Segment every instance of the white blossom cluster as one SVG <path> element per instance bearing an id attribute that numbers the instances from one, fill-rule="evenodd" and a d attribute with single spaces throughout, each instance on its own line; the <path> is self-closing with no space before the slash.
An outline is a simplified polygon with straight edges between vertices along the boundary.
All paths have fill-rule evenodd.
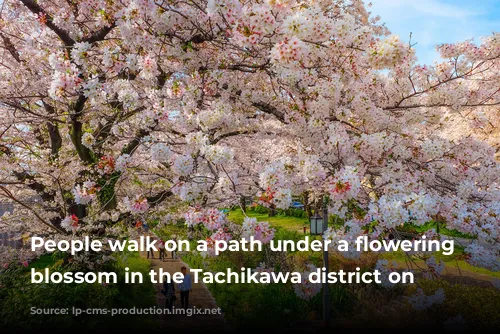
<path id="1" fill-rule="evenodd" d="M 61 227 L 66 230 L 73 233 L 79 230 L 80 229 L 79 222 L 78 218 L 74 215 L 72 215 L 64 218 L 61 222 Z"/>
<path id="2" fill-rule="evenodd" d="M 85 132 L 82 136 L 82 145 L 88 148 L 88 149 L 92 149 L 92 147 L 95 143 L 95 139 L 93 135 L 91 133 Z"/>
<path id="3" fill-rule="evenodd" d="M 149 208 L 149 204 L 146 197 L 143 196 L 139 194 L 137 194 L 134 199 L 129 199 L 129 197 L 124 197 L 123 202 L 128 211 L 132 213 L 133 214 L 141 214 L 147 212 Z"/>
<path id="4" fill-rule="evenodd" d="M 388 278 L 391 273 L 396 271 L 397 267 L 397 265 L 396 261 L 389 262 L 388 260 L 384 259 L 379 259 L 376 264 L 375 269 L 379 271 L 380 272 L 381 280 L 381 284 L 383 287 L 390 288 L 394 287 L 396 284 L 391 282 Z"/>
<path id="5" fill-rule="evenodd" d="M 368 51 L 370 58 L 370 62 L 373 67 L 377 69 L 382 69 L 391 68 L 402 61 L 404 58 L 408 57 L 412 54 L 413 50 L 410 49 L 408 45 L 401 41 L 398 35 L 391 35 L 383 40 L 378 42 Z"/>
<path id="6" fill-rule="evenodd" d="M 79 204 L 85 205 L 90 203 L 95 197 L 96 199 L 98 189 L 97 188 L 95 182 L 91 181 L 86 181 L 81 185 L 78 184 L 73 188 L 72 193 L 73 195 L 76 203 Z"/>
<path id="7" fill-rule="evenodd" d="M 217 230 L 223 227 L 227 224 L 227 219 L 224 213 L 220 210 L 213 208 L 205 209 L 193 207 L 185 214 L 186 225 L 191 227 L 199 224 L 203 224 L 208 230 L 212 231 Z"/>
<path id="8" fill-rule="evenodd" d="M 435 256 L 433 256 L 428 259 L 425 262 L 428 268 L 424 273 L 424 277 L 428 279 L 438 278 L 444 270 L 445 266 L 444 262 L 436 260 Z"/>
<path id="9" fill-rule="evenodd" d="M 121 154 L 116 160 L 115 170 L 120 172 L 125 173 L 127 169 L 132 161 L 132 157 L 128 154 Z"/>
<path id="10" fill-rule="evenodd" d="M 54 71 L 52 79 L 48 93 L 51 98 L 62 101 L 66 95 L 74 94 L 76 89 L 82 83 L 82 79 L 79 76 L 79 71 L 76 65 L 69 60 L 61 53 L 54 53 L 49 56 L 49 63 Z"/>
<path id="11" fill-rule="evenodd" d="M 269 243 L 274 237 L 275 229 L 270 227 L 269 222 L 258 222 L 256 218 L 245 217 L 242 226 L 243 227 L 242 232 L 242 237 L 248 239 L 253 236 L 255 240 L 258 240 L 265 244 Z"/>
<path id="12" fill-rule="evenodd" d="M 443 289 L 437 289 L 433 295 L 425 295 L 424 291 L 420 288 L 418 288 L 416 294 L 408 298 L 409 303 L 411 304 L 414 309 L 419 311 L 427 309 L 431 307 L 436 304 L 442 304 L 445 299 L 445 294 Z"/>
<path id="13" fill-rule="evenodd" d="M 151 158 L 155 161 L 157 161 L 161 163 L 166 162 L 172 157 L 172 153 L 169 147 L 162 143 L 158 143 L 151 146 Z"/>
<path id="14" fill-rule="evenodd" d="M 189 156 L 179 155 L 175 157 L 172 168 L 174 172 L 181 176 L 188 176 L 193 171 L 194 167 L 194 160 Z"/>
<path id="15" fill-rule="evenodd" d="M 309 264 L 307 267 L 307 271 L 304 271 L 301 275 L 301 282 L 293 285 L 295 293 L 298 297 L 305 300 L 309 300 L 320 292 L 322 288 L 322 284 L 317 283 L 313 283 L 309 281 L 309 276 L 311 272 L 314 272 L 318 269 L 313 265 Z"/>
<path id="16" fill-rule="evenodd" d="M 471 242 L 464 250 L 469 256 L 466 261 L 472 265 L 481 267 L 489 269 L 493 271 L 500 271 L 500 262 L 498 259 L 498 253 L 491 249 L 487 249 L 478 243 L 476 242 Z"/>

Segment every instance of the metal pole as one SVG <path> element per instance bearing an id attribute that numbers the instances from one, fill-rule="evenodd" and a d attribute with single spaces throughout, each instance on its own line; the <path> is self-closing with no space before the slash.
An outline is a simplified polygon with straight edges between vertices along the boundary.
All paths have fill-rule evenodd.
<path id="1" fill-rule="evenodd" d="M 325 324 L 325 328 L 330 328 L 330 315 L 331 317 L 330 309 L 330 305 L 329 286 L 327 282 L 323 282 L 323 317 Z M 327 202 L 326 197 L 323 203 L 323 216 L 324 226 L 328 228 L 328 213 Z M 323 252 L 323 256 L 324 266 L 326 271 L 327 281 L 328 279 L 329 268 L 328 257 L 328 248 Z"/>

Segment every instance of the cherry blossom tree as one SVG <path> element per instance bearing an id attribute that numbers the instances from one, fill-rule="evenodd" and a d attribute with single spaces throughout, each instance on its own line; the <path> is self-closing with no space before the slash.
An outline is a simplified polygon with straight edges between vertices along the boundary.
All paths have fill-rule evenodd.
<path id="1" fill-rule="evenodd" d="M 485 126 L 496 126 L 492 118 L 499 103 L 500 34 L 494 34 L 475 44 L 471 41 L 438 46 L 442 61 L 433 65 L 419 65 L 412 46 L 389 32 L 378 17 L 372 17 L 363 1 L 227 0 L 165 1 L 161 0 L 83 1 L 5 0 L 1 3 L 0 124 L 0 195 L 17 206 L 13 214 L 1 217 L 2 228 L 67 237 L 83 234 L 108 235 L 119 233 L 118 222 L 132 223 L 162 217 L 182 204 L 202 211 L 239 202 L 242 196 L 257 196 L 262 204 L 276 208 L 288 208 L 293 195 L 309 192 L 319 199 L 327 195 L 329 211 L 346 220 L 348 231 L 328 230 L 327 235 L 368 233 L 374 239 L 409 221 L 420 225 L 431 219 L 479 238 L 467 248 L 471 263 L 498 270 L 500 205 L 499 169 L 494 147 L 483 138 L 458 133 L 448 136 L 459 118 L 473 132 Z M 218 238 L 227 238 L 225 230 L 212 229 Z M 25 205 L 29 198 L 41 198 L 37 205 Z M 200 219 L 219 228 L 215 219 Z M 492 244 L 487 249 L 480 242 Z"/>

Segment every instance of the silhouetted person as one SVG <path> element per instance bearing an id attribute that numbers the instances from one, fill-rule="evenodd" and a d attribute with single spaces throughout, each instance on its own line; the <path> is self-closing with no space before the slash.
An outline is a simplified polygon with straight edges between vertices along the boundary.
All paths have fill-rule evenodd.
<path id="1" fill-rule="evenodd" d="M 173 306 L 173 302 L 174 302 L 176 298 L 175 293 L 175 287 L 173 282 L 171 280 L 170 282 L 164 281 L 163 284 L 163 290 L 160 291 L 165 295 L 166 300 L 166 304 L 165 307 L 171 311 L 172 311 Z"/>
<path id="2" fill-rule="evenodd" d="M 184 265 L 181 269 L 181 273 L 184 275 L 183 282 L 179 284 L 180 295 L 181 301 L 181 305 L 184 309 L 188 308 L 189 298 L 189 294 L 192 290 L 192 285 L 191 278 L 190 274 L 187 273 L 187 269 Z"/>
<path id="3" fill-rule="evenodd" d="M 164 261 L 165 257 L 165 245 L 163 241 L 164 240 L 159 240 L 158 244 L 159 254 L 159 259 L 163 261 Z"/>

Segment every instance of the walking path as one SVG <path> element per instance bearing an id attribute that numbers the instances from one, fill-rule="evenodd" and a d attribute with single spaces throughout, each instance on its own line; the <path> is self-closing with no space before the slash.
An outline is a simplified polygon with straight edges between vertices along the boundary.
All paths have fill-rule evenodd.
<path id="1" fill-rule="evenodd" d="M 168 314 L 164 315 L 160 315 L 161 327 L 165 329 L 196 330 L 229 330 L 225 322 L 223 314 L 194 314 L 191 316 L 184 314 Z M 218 309 L 215 300 L 207 288 L 203 283 L 193 283 L 192 290 L 189 296 L 189 307 L 196 310 L 201 309 Z M 170 252 L 167 252 L 168 257 L 163 261 L 159 260 L 157 251 L 154 259 L 150 259 L 152 269 L 158 272 L 161 267 L 165 273 L 167 271 L 172 274 L 176 272 L 180 272 L 182 266 L 187 267 L 189 273 L 189 266 L 179 259 L 172 259 Z M 163 288 L 163 284 L 154 284 L 157 291 L 157 303 L 160 308 L 165 308 L 165 297 L 159 292 Z M 174 303 L 174 309 L 181 308 L 180 295 L 176 284 L 176 295 L 177 299 Z M 141 256 L 146 258 L 146 252 L 142 252 Z"/>

